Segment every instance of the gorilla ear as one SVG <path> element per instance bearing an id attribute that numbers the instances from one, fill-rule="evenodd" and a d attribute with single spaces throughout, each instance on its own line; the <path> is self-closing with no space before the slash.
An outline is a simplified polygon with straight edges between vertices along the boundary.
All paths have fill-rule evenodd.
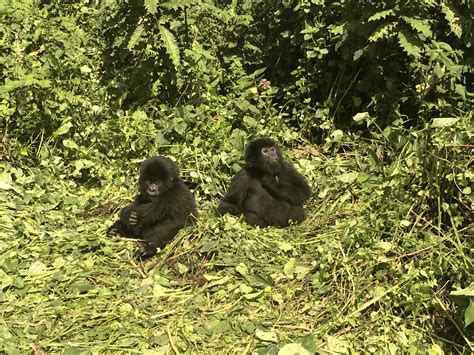
<path id="1" fill-rule="evenodd" d="M 244 159 L 246 163 L 249 167 L 254 165 L 257 161 L 259 153 L 255 148 L 255 147 L 249 145 L 246 150 L 245 152 Z"/>

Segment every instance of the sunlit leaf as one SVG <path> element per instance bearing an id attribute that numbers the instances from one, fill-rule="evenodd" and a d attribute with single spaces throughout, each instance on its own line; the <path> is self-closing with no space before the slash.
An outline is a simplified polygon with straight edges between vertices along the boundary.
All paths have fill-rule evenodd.
<path id="1" fill-rule="evenodd" d="M 338 176 L 337 179 L 342 182 L 345 183 L 351 183 L 355 181 L 359 175 L 359 173 L 357 172 L 348 172 L 350 173 L 345 173 Z"/>
<path id="2" fill-rule="evenodd" d="M 459 119 L 460 118 L 454 117 L 440 117 L 438 118 L 434 118 L 432 123 L 431 126 L 432 128 L 436 128 L 447 127 L 454 125 Z"/>
<path id="3" fill-rule="evenodd" d="M 278 355 L 297 355 L 295 354 L 302 355 L 309 355 L 312 353 L 306 349 L 301 345 L 297 343 L 289 343 L 291 344 L 287 344 L 280 349 L 278 353 Z"/>
<path id="4" fill-rule="evenodd" d="M 165 47 L 167 52 L 171 59 L 175 67 L 178 67 L 180 64 L 180 58 L 179 49 L 174 36 L 168 29 L 161 25 L 159 27 L 162 41 Z"/>
<path id="5" fill-rule="evenodd" d="M 291 258 L 285 265 L 284 268 L 284 272 L 285 276 L 290 277 L 288 278 L 293 278 L 293 274 L 295 270 L 296 259 L 295 258 Z"/>
<path id="6" fill-rule="evenodd" d="M 144 5 L 148 12 L 148 13 L 153 14 L 155 14 L 157 11 L 158 0 L 144 0 Z"/>
<path id="7" fill-rule="evenodd" d="M 128 43 L 127 46 L 128 49 L 131 50 L 140 42 L 142 37 L 145 33 L 145 29 L 143 25 L 141 24 L 137 26 L 132 34 Z"/>
<path id="8" fill-rule="evenodd" d="M 474 300 L 471 298 L 469 301 L 469 305 L 466 309 L 464 313 L 464 319 L 465 327 L 467 327 L 472 323 L 474 322 Z"/>
<path id="9" fill-rule="evenodd" d="M 260 340 L 270 342 L 278 342 L 278 337 L 275 331 L 265 331 L 258 329 L 255 332 L 255 337 Z"/>

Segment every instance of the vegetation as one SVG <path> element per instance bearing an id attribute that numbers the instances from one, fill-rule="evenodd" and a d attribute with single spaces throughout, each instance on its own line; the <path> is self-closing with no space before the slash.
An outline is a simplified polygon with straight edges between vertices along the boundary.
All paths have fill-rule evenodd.
<path id="1" fill-rule="evenodd" d="M 418 1 L 228 0 L 84 0 L 80 1 L 4 0 L 0 2 L 0 131 L 2 136 L 0 174 L 0 351 L 10 354 L 37 353 L 233 353 L 288 354 L 331 353 L 469 353 L 474 351 L 473 193 L 474 6 L 469 0 Z M 304 223 L 286 228 L 255 228 L 232 216 L 216 217 L 215 206 L 242 162 L 243 149 L 249 140 L 264 135 L 273 137 L 314 188 Z M 133 239 L 108 240 L 105 230 L 134 195 L 139 163 L 156 153 L 175 159 L 184 179 L 197 198 L 201 215 L 196 227 L 187 227 L 158 255 L 144 262 L 135 260 Z"/>

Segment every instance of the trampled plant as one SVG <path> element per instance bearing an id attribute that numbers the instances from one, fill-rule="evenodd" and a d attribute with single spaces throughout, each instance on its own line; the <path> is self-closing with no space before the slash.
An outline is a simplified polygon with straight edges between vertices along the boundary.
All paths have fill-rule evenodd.
<path id="1" fill-rule="evenodd" d="M 0 113 L 3 152 L 0 171 L 0 352 L 168 352 L 344 353 L 424 353 L 473 352 L 472 211 L 473 204 L 472 145 L 474 130 L 472 120 L 472 4 L 468 1 L 390 1 L 254 0 L 88 1 L 75 2 L 19 0 L 1 2 Z M 262 135 L 273 137 L 282 147 L 285 155 L 311 183 L 313 193 L 306 207 L 307 217 L 303 223 L 280 229 L 251 227 L 236 217 L 215 215 L 216 201 L 224 194 L 234 173 L 240 169 L 246 142 Z M 200 219 L 196 225 L 185 229 L 156 257 L 144 262 L 133 259 L 133 240 L 105 238 L 106 229 L 135 194 L 138 165 L 146 158 L 158 154 L 174 159 L 199 205 Z"/>

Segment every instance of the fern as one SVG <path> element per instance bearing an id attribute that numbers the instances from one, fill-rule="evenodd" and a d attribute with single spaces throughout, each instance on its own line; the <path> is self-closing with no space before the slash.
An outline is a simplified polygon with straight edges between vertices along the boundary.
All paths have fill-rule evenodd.
<path id="1" fill-rule="evenodd" d="M 368 22 L 371 22 L 376 21 L 380 19 L 384 19 L 388 16 L 392 16 L 396 14 L 395 13 L 393 9 L 388 9 L 390 10 L 385 10 L 377 13 L 368 18 Z"/>
<path id="2" fill-rule="evenodd" d="M 144 0 L 144 5 L 148 13 L 153 14 L 155 14 L 157 11 L 158 0 Z"/>
<path id="3" fill-rule="evenodd" d="M 380 26 L 370 37 L 369 35 L 368 41 L 371 42 L 376 42 L 381 39 L 386 38 L 387 38 L 394 35 L 393 31 L 396 27 L 398 23 L 399 22 L 393 22 Z"/>
<path id="4" fill-rule="evenodd" d="M 427 20 L 422 20 L 414 18 L 403 16 L 403 20 L 412 27 L 412 29 L 416 30 L 417 32 L 422 33 L 425 37 L 429 38 L 432 36 L 432 32 L 429 24 Z"/>
<path id="5" fill-rule="evenodd" d="M 422 50 L 422 42 L 411 33 L 405 30 L 403 30 L 398 33 L 399 43 L 402 48 L 406 53 L 415 57 L 419 57 Z"/>
<path id="6" fill-rule="evenodd" d="M 145 31 L 144 27 L 141 23 L 140 25 L 138 25 L 131 36 L 129 41 L 127 47 L 131 51 L 140 40 L 142 36 Z"/>
<path id="7" fill-rule="evenodd" d="M 165 26 L 160 25 L 159 28 L 162 41 L 165 47 L 167 52 L 173 63 L 175 67 L 178 67 L 180 63 L 180 58 L 179 49 L 174 36 L 169 30 L 164 27 Z"/>

